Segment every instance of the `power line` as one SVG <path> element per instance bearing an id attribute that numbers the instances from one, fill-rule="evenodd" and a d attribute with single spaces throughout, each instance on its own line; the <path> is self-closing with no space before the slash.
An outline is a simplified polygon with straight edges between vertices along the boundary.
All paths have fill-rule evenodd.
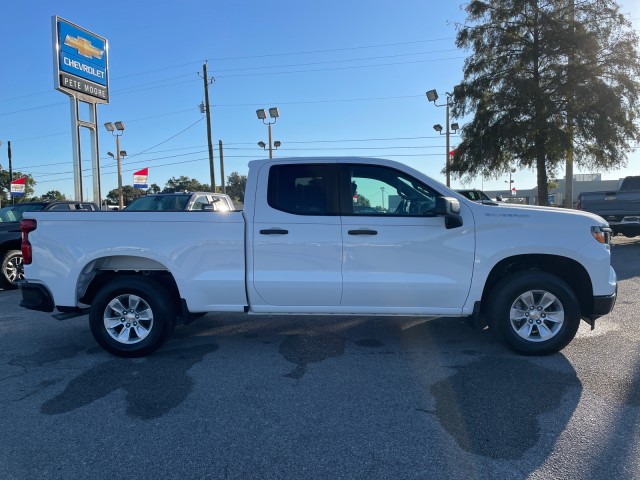
<path id="1" fill-rule="evenodd" d="M 208 156 L 195 159 L 161 164 L 151 166 L 150 168 L 159 168 L 197 162 L 208 162 Z M 427 156 L 439 157 L 443 155 L 440 153 L 433 153 L 431 154 L 388 154 L 384 157 L 417 157 L 419 158 Z M 225 158 L 243 158 L 256 159 L 261 157 L 257 155 L 225 155 Z M 38 184 L 43 183 L 60 182 L 74 179 L 71 176 L 66 178 L 37 181 Z M 136 170 L 140 167 L 134 167 L 136 168 L 124 169 L 123 172 L 131 172 Z M 381 158 L 376 156 L 363 156 L 360 158 Z M 87 168 L 82 171 L 87 172 L 91 171 L 91 168 Z M 144 163 L 143 161 L 139 161 L 135 164 Z M 68 174 L 72 172 L 64 172 Z"/>
<path id="2" fill-rule="evenodd" d="M 140 155 L 148 151 L 169 141 L 183 133 L 191 128 L 203 120 L 205 117 L 203 116 L 195 122 L 190 125 L 174 135 L 157 144 L 146 149 L 138 153 L 130 155 L 129 158 Z"/>
<path id="3" fill-rule="evenodd" d="M 449 60 L 454 60 L 467 58 L 463 56 L 456 57 L 452 57 L 420 60 L 401 62 L 382 63 L 378 64 L 353 66 L 338 67 L 317 69 L 296 70 L 275 72 L 250 73 L 242 74 L 220 75 L 221 78 L 244 77 L 253 76 L 274 75 L 298 73 L 313 73 L 331 71 L 337 71 L 379 67 L 404 65 L 421 63 L 438 62 Z M 273 67 L 264 67 L 268 69 Z"/>
<path id="4" fill-rule="evenodd" d="M 295 141 L 286 141 L 287 145 L 323 143 L 344 143 L 377 142 L 402 141 L 410 140 L 441 139 L 442 137 L 438 135 L 433 135 L 429 136 L 399 137 L 380 137 L 353 139 L 322 139 Z M 130 155 L 127 158 L 136 156 L 172 152 L 193 149 L 203 149 L 207 147 L 203 145 L 194 146 L 149 152 L 153 147 L 144 150 Z M 232 146 L 239 145 L 249 145 L 254 146 L 256 142 L 225 142 L 225 148 L 234 149 Z M 68 164 L 68 162 L 56 162 L 54 163 L 42 164 L 22 167 L 32 169 L 64 164 Z M 153 161 L 159 159 L 176 157 L 204 152 L 204 150 L 199 150 L 194 152 L 165 157 L 161 157 L 147 160 L 145 161 Z M 108 160 L 110 157 L 102 157 L 101 160 Z M 286 147 L 281 150 L 293 150 Z M 415 147 L 401 147 L 400 148 L 417 148 Z M 444 148 L 443 144 L 437 148 Z M 429 145 L 427 148 L 436 148 Z M 395 148 L 393 147 L 384 147 L 387 148 Z M 341 148 L 333 148 L 338 150 Z"/>
<path id="5" fill-rule="evenodd" d="M 444 37 L 444 38 L 421 40 L 372 45 L 365 46 L 347 47 L 332 49 L 313 50 L 293 52 L 252 55 L 232 57 L 217 57 L 205 59 L 208 62 L 254 59 L 259 58 L 269 58 L 285 56 L 305 55 L 323 53 L 333 53 L 343 51 L 360 50 L 374 48 L 380 48 L 407 45 L 411 45 L 443 41 L 455 40 L 455 37 Z M 162 68 L 116 77 L 113 79 L 129 78 L 127 77 L 137 76 L 178 68 L 190 65 L 200 64 L 203 62 L 200 60 Z"/>
<path id="6" fill-rule="evenodd" d="M 340 48 L 277 53 L 231 57 L 220 57 L 208 59 L 210 61 L 221 61 L 240 60 L 262 58 L 271 58 L 276 57 L 323 53 L 330 53 L 342 51 L 359 50 L 367 49 L 420 44 L 442 41 L 455 40 L 455 37 L 444 37 L 442 38 L 430 39 L 402 42 Z M 127 78 L 181 68 L 192 65 L 201 64 L 203 60 L 198 60 L 160 68 L 115 77 L 111 77 L 111 81 Z M 47 90 L 18 96 L 4 98 L 0 99 L 0 103 L 8 101 L 17 100 L 39 95 L 48 94 L 52 90 Z"/>
<path id="7" fill-rule="evenodd" d="M 433 51 L 408 53 L 380 56 L 346 59 L 304 63 L 280 65 L 272 65 L 252 67 L 248 67 L 229 69 L 216 70 L 218 74 L 226 72 L 254 70 L 259 70 L 267 68 L 285 68 L 307 66 L 324 65 L 328 64 L 352 62 L 358 61 L 375 60 L 421 55 L 436 53 L 442 53 L 460 50 L 456 48 L 454 49 L 435 50 Z"/>
<path id="8" fill-rule="evenodd" d="M 312 73 L 334 71 L 340 71 L 357 69 L 404 65 L 462 59 L 466 57 L 458 56 L 456 57 L 451 57 L 400 62 L 383 63 L 367 65 L 359 65 L 339 67 L 271 72 L 242 73 L 229 75 L 219 74 L 221 78 L 243 77 L 303 73 Z M 125 95 L 153 89 L 169 87 L 199 81 L 196 79 L 166 84 L 160 84 L 170 79 L 186 77 L 187 74 L 166 79 L 150 82 L 144 84 L 117 89 L 111 92 L 111 95 Z M 65 105 L 67 102 L 57 102 L 49 104 L 25 108 L 7 112 L 0 113 L 0 116 L 4 116 L 57 106 Z M 260 69 L 275 68 L 283 68 L 281 67 L 264 66 L 266 67 L 255 67 Z M 357 59 L 347 61 L 358 61 Z"/>

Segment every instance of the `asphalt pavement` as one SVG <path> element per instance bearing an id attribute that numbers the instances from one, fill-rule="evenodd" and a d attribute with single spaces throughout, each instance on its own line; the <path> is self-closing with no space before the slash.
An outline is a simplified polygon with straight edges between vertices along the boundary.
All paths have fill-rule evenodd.
<path id="1" fill-rule="evenodd" d="M 140 359 L 118 359 L 98 348 L 91 335 L 86 316 L 63 321 L 18 307 L 19 291 L 0 291 L 0 478 L 5 479 L 361 479 L 453 479 L 486 478 L 515 479 L 624 479 L 640 478 L 640 338 L 637 312 L 640 306 L 640 238 L 615 237 L 611 258 L 619 277 L 619 297 L 613 313 L 599 320 L 594 331 L 584 322 L 575 340 L 561 353 L 545 357 L 520 357 L 499 344 L 488 330 L 472 330 L 463 319 L 217 315 L 208 315 L 187 326 L 177 328 L 169 343 L 152 356 Z"/>

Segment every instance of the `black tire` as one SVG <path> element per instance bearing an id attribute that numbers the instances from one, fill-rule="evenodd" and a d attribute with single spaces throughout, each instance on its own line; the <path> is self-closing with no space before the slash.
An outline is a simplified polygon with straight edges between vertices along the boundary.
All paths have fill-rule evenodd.
<path id="1" fill-rule="evenodd" d="M 110 353 L 123 357 L 138 357 L 147 355 L 158 349 L 168 337 L 175 326 L 176 312 L 170 295 L 164 287 L 153 279 L 137 277 L 124 277 L 114 280 L 104 286 L 94 299 L 89 316 L 91 330 L 97 343 Z"/>
<path id="2" fill-rule="evenodd" d="M 579 303 L 573 291 L 562 279 L 549 273 L 536 271 L 524 271 L 507 276 L 495 286 L 490 297 L 488 319 L 491 330 L 511 349 L 524 355 L 547 355 L 561 351 L 575 336 L 581 320 Z"/>
<path id="3" fill-rule="evenodd" d="M 18 287 L 17 282 L 24 279 L 24 267 L 22 254 L 20 250 L 8 250 L 2 258 L 0 277 L 0 287 L 7 289 L 14 289 Z"/>

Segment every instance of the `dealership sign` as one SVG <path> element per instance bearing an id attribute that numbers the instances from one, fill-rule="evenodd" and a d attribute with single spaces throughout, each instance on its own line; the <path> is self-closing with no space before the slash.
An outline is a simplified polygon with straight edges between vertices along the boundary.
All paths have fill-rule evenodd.
<path id="1" fill-rule="evenodd" d="M 90 103 L 109 103 L 108 76 L 108 43 L 106 39 L 61 18 L 56 16 L 53 18 L 54 48 L 54 80 L 55 88 L 69 95 Z"/>

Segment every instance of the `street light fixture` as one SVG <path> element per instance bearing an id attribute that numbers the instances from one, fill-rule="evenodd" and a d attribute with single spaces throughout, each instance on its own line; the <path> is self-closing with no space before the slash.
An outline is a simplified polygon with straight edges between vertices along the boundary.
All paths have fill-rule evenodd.
<path id="1" fill-rule="evenodd" d="M 267 145 L 263 141 L 259 141 L 258 143 L 257 141 L 258 146 L 264 150 L 266 150 Z M 281 142 L 277 140 L 273 142 L 273 146 L 276 151 L 281 145 Z"/>
<path id="2" fill-rule="evenodd" d="M 121 156 L 126 156 L 126 151 L 120 151 L 120 137 L 124 133 L 125 127 L 124 123 L 120 121 L 115 122 L 115 124 L 107 121 L 104 125 L 107 131 L 111 132 L 116 138 L 116 155 L 118 178 L 119 210 L 123 210 L 124 206 L 122 183 L 121 160 Z M 109 152 L 107 154 L 113 158 L 113 153 Z"/>
<path id="3" fill-rule="evenodd" d="M 445 92 L 446 98 L 446 104 L 437 104 L 436 102 L 439 97 L 435 89 L 426 92 L 426 95 L 429 102 L 433 102 L 435 106 L 439 107 L 446 106 L 446 129 L 445 133 L 446 137 L 446 157 L 445 162 L 446 184 L 449 188 L 450 184 L 450 137 L 451 129 L 453 129 L 454 133 L 459 129 L 459 125 L 456 123 L 450 124 L 450 108 L 453 104 L 453 93 Z M 439 124 L 435 124 L 433 128 L 440 134 L 442 134 L 442 126 Z M 455 92 L 457 87 L 453 87 Z"/>
<path id="4" fill-rule="evenodd" d="M 272 136 L 271 125 L 276 123 L 277 119 L 279 116 L 279 111 L 277 107 L 272 107 L 268 109 L 269 113 L 269 117 L 274 121 L 267 121 L 267 117 L 265 109 L 260 109 L 256 110 L 256 114 L 258 119 L 262 120 L 264 124 L 268 126 L 268 135 L 269 155 L 269 159 L 273 158 L 273 149 Z M 264 147 L 260 143 L 265 143 L 261 141 L 259 144 L 264 150 Z"/>

